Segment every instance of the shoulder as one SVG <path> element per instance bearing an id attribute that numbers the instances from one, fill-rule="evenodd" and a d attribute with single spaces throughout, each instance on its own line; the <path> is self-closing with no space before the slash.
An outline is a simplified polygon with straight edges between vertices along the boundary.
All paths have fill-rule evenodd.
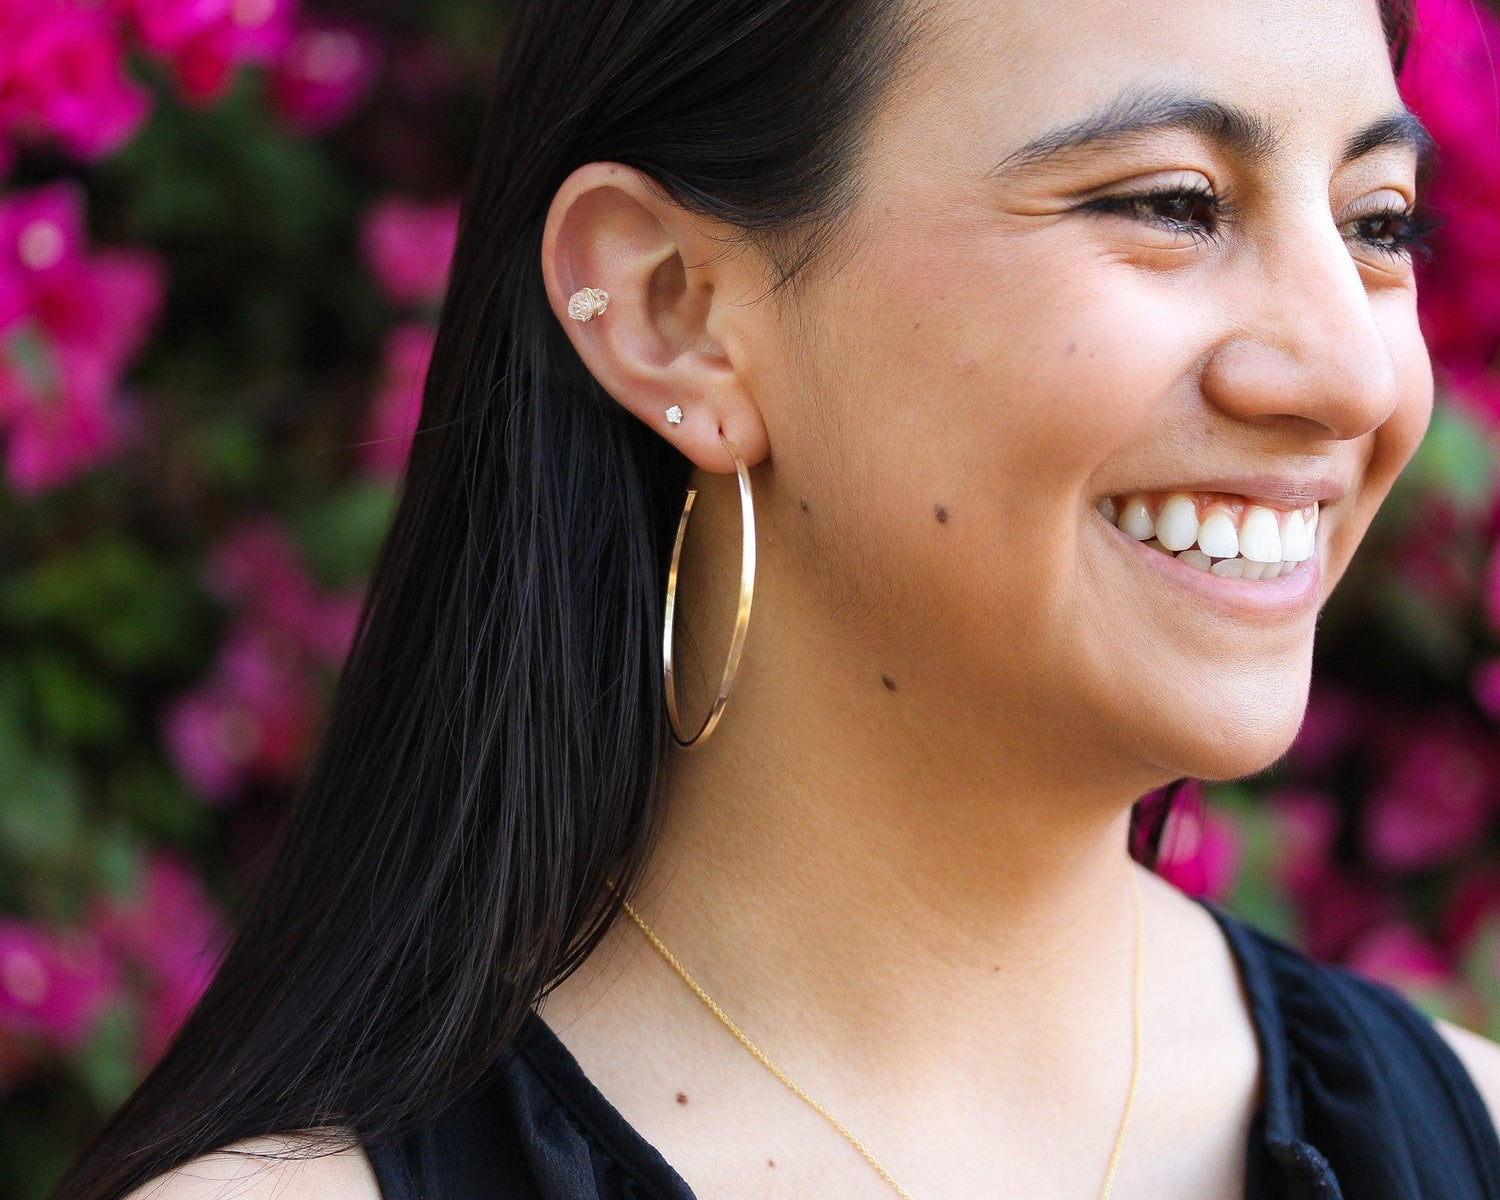
<path id="1" fill-rule="evenodd" d="M 203 1155 L 145 1183 L 127 1195 L 124 1200 L 246 1200 L 380 1200 L 381 1193 L 368 1158 L 361 1145 L 344 1143 L 341 1148 L 289 1134 L 248 1138 Z"/>
<path id="2" fill-rule="evenodd" d="M 1472 1031 L 1439 1018 L 1434 1018 L 1434 1024 L 1439 1034 L 1444 1038 L 1466 1067 L 1485 1102 L 1493 1122 L 1500 1130 L 1500 1044 Z"/>

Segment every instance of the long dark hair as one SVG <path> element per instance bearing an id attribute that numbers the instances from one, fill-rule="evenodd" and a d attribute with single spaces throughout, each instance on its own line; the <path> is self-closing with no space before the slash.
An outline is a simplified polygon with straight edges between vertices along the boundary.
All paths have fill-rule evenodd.
<path id="1" fill-rule="evenodd" d="M 928 14 L 916 0 L 537 0 L 517 5 L 461 215 L 459 238 L 403 493 L 315 756 L 287 816 L 274 860 L 242 909 L 214 981 L 155 1068 L 98 1134 L 55 1193 L 55 1200 L 110 1200 L 197 1155 L 259 1133 L 349 1128 L 370 1142 L 400 1135 L 444 1109 L 508 1044 L 531 1006 L 591 953 L 638 882 L 657 836 L 668 735 L 662 691 L 660 641 L 666 567 L 691 462 L 605 394 L 583 367 L 547 302 L 539 264 L 543 219 L 557 187 L 578 164 L 611 159 L 643 170 L 683 207 L 726 222 L 764 250 L 784 288 L 829 244 L 858 192 L 857 151 L 878 99 L 905 68 Z M 1131 852 L 1152 868 L 1176 784 L 1132 811 Z M 1406 41 L 1405 3 L 1381 3 L 1397 59 Z"/>

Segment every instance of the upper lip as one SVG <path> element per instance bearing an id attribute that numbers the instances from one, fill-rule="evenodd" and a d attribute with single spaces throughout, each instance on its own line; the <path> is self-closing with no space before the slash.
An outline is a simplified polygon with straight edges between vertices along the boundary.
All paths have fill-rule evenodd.
<path id="1" fill-rule="evenodd" d="M 1179 481 L 1161 486 L 1132 488 L 1131 492 L 1223 492 L 1242 496 L 1251 501 L 1275 508 L 1292 509 L 1304 507 L 1314 502 L 1327 503 L 1335 502 L 1348 492 L 1348 485 L 1342 475 L 1329 471 L 1299 473 L 1264 473 L 1206 478 L 1190 481 Z"/>

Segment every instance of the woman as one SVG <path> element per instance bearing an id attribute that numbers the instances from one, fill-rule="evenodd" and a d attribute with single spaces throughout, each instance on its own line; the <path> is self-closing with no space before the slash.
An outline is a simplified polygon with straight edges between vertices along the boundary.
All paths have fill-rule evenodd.
<path id="1" fill-rule="evenodd" d="M 1376 0 L 1004 0 L 601 0 L 518 10 L 469 194 L 407 485 L 322 747 L 274 865 L 210 991 L 164 1060 L 86 1154 L 58 1197 L 626 1197 L 1323 1197 L 1475 1199 L 1500 1195 L 1500 1047 L 1425 1018 L 1388 988 L 1309 959 L 1150 872 L 1162 811 L 1136 802 L 1186 778 L 1232 779 L 1265 769 L 1289 746 L 1303 715 L 1317 614 L 1428 424 L 1433 384 L 1415 313 L 1411 258 L 1425 226 L 1415 196 L 1428 141 L 1395 89 L 1406 14 Z"/>

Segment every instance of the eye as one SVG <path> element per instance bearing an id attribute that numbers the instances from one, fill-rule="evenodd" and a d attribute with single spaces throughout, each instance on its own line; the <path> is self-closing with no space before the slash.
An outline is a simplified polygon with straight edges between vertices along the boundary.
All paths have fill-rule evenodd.
<path id="1" fill-rule="evenodd" d="M 1418 203 L 1405 206 L 1390 206 L 1362 214 L 1346 222 L 1347 236 L 1364 245 L 1395 258 L 1416 258 L 1424 260 L 1431 256 L 1431 248 L 1427 240 L 1444 222 Z"/>
<path id="2" fill-rule="evenodd" d="M 1219 236 L 1225 216 L 1226 199 L 1206 188 L 1179 185 L 1097 197 L 1078 205 L 1082 211 L 1120 215 L 1154 225 L 1173 233 L 1185 234 L 1205 242 L 1213 241 Z"/>

